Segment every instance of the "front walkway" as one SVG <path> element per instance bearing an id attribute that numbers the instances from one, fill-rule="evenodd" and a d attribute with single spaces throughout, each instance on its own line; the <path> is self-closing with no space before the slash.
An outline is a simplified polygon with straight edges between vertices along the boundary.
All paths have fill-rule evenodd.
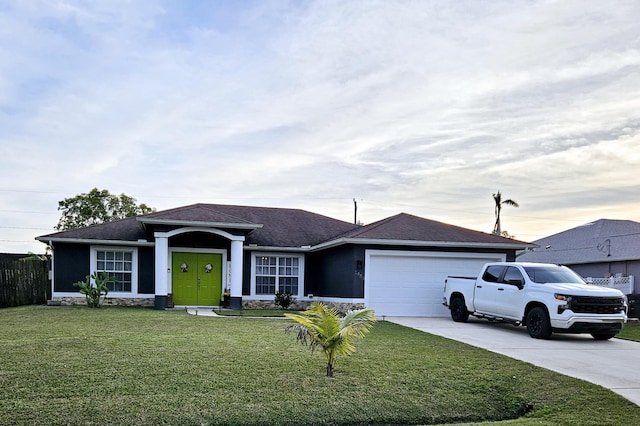
<path id="1" fill-rule="evenodd" d="M 197 316 L 218 316 L 220 315 L 216 314 L 213 308 L 185 308 L 186 312 L 189 314 Z"/>

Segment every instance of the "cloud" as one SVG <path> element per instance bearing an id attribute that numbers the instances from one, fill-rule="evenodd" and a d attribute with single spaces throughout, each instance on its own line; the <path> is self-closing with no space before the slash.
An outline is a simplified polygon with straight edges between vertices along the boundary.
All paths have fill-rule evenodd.
<path id="1" fill-rule="evenodd" d="M 503 227 L 520 238 L 536 238 L 602 217 L 638 220 L 633 192 L 639 183 L 632 171 L 639 165 L 640 49 L 637 42 L 638 2 L 517 1 L 513 2 L 386 1 L 148 2 L 117 1 L 102 3 L 30 1 L 0 5 L 0 178 L 0 201 L 5 210 L 48 212 L 46 216 L 0 213 L 4 226 L 37 228 L 55 225 L 57 201 L 97 187 L 126 193 L 160 209 L 199 201 L 278 205 L 305 208 L 351 221 L 354 196 L 365 223 L 402 211 L 489 232 L 493 224 L 492 193 L 499 189 L 522 206 L 505 212 Z M 3 239 L 28 240 L 41 233 L 33 232 Z M 0 252 L 19 246 L 0 244 Z"/>

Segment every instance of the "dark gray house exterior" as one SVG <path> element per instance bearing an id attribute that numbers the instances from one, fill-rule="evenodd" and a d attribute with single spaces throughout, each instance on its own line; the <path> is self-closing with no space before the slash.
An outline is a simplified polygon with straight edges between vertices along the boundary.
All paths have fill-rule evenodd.
<path id="1" fill-rule="evenodd" d="M 516 252 L 529 247 L 527 243 L 450 225 L 402 213 L 365 226 L 356 225 L 303 210 L 276 208 L 207 204 L 196 204 L 83 228 L 40 236 L 36 239 L 50 245 L 53 252 L 52 299 L 65 303 L 82 303 L 84 299 L 73 285 L 93 272 L 105 271 L 117 278 L 110 286 L 108 303 L 153 306 L 158 309 L 174 306 L 218 306 L 227 301 L 232 308 L 272 305 L 276 291 L 290 292 L 302 305 L 317 300 L 346 307 L 366 306 L 375 308 L 378 315 L 447 315 L 447 310 L 441 304 L 443 280 L 450 274 L 476 274 L 484 262 L 499 260 L 515 260 Z"/>

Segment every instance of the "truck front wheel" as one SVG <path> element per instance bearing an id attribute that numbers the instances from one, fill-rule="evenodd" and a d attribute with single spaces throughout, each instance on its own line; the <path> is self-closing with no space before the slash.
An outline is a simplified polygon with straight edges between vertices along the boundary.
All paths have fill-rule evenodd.
<path id="1" fill-rule="evenodd" d="M 454 322 L 465 322 L 468 320 L 469 314 L 463 297 L 457 296 L 451 299 L 450 306 L 451 316 Z"/>
<path id="2" fill-rule="evenodd" d="M 608 340 L 612 338 L 619 333 L 616 331 L 611 332 L 607 331 L 605 332 L 595 332 L 591 333 L 592 337 L 596 340 Z"/>
<path id="3" fill-rule="evenodd" d="M 538 306 L 530 310 L 526 317 L 527 325 L 527 331 L 532 338 L 543 339 L 548 339 L 552 333 L 548 315 L 545 309 Z"/>

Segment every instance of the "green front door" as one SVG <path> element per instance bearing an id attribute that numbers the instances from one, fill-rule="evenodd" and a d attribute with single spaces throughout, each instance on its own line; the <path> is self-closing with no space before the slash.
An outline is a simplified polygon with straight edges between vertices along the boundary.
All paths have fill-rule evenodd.
<path id="1" fill-rule="evenodd" d="M 202 306 L 216 306 L 220 304 L 222 288 L 222 254 L 216 253 L 197 253 L 175 252 L 172 255 L 172 283 L 173 301 L 175 305 Z"/>

